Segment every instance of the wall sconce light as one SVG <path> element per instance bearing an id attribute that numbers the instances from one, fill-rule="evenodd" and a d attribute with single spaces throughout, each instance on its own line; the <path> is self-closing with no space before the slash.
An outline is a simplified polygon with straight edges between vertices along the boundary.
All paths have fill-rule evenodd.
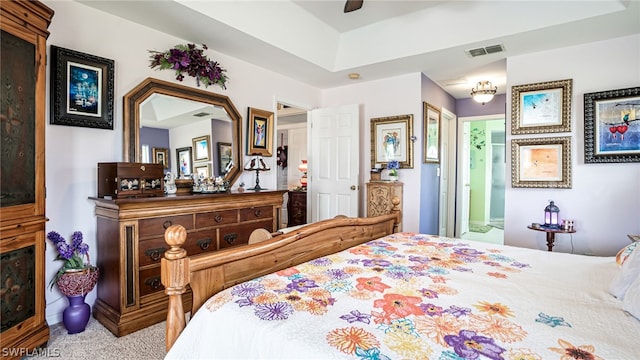
<path id="1" fill-rule="evenodd" d="M 307 164 L 307 160 L 300 160 L 302 161 L 300 165 L 298 166 L 298 170 L 302 172 L 303 174 L 300 180 L 301 186 L 304 189 L 308 188 L 307 187 L 307 168 L 308 170 Z"/>
<path id="2" fill-rule="evenodd" d="M 471 91 L 471 96 L 475 101 L 484 105 L 488 102 L 492 100 L 494 96 L 497 91 L 497 87 L 492 85 L 491 81 L 480 81 Z"/>
<path id="3" fill-rule="evenodd" d="M 554 203 L 551 199 L 549 205 L 546 206 L 544 210 L 545 216 L 544 225 L 546 228 L 557 229 L 559 228 L 559 209 Z"/>

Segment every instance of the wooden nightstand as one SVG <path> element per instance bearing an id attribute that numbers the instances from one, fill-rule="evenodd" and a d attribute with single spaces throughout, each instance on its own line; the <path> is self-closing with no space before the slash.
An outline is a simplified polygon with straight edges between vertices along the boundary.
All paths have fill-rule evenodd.
<path id="1" fill-rule="evenodd" d="M 367 216 L 372 217 L 381 215 L 390 214 L 393 207 L 392 200 L 394 197 L 398 197 L 402 201 L 403 198 L 403 183 L 398 181 L 371 181 L 366 184 L 367 208 Z M 397 231 L 403 231 L 400 223 L 398 227 Z M 400 211 L 402 207 L 402 203 L 400 201 Z"/>
<path id="2" fill-rule="evenodd" d="M 288 199 L 287 208 L 288 218 L 287 227 L 295 226 L 305 224 L 307 223 L 307 191 L 288 191 Z"/>

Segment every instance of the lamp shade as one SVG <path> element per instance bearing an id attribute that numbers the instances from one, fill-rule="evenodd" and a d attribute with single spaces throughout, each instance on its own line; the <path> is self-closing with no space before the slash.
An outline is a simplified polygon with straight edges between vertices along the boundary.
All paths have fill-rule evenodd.
<path id="1" fill-rule="evenodd" d="M 488 102 L 492 100 L 494 96 L 497 91 L 497 87 L 492 85 L 491 81 L 480 81 L 471 91 L 471 97 L 477 102 L 483 105 Z"/>
<path id="2" fill-rule="evenodd" d="M 301 187 L 306 188 L 307 186 L 307 160 L 301 160 L 301 164 L 298 166 L 298 170 L 302 172 L 303 174 L 300 180 Z"/>
<path id="3" fill-rule="evenodd" d="M 550 201 L 549 205 L 546 206 L 544 210 L 545 216 L 544 225 L 548 227 L 555 228 L 559 227 L 559 209 L 554 203 L 554 201 Z"/>

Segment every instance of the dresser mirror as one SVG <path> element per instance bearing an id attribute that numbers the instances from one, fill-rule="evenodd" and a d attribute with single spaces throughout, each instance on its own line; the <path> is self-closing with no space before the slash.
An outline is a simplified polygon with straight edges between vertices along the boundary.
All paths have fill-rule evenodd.
<path id="1" fill-rule="evenodd" d="M 242 164 L 241 141 L 241 116 L 228 97 L 208 91 L 184 86 L 169 82 L 151 78 L 147 78 L 124 96 L 123 143 L 123 152 L 124 162 L 155 162 L 148 142 L 152 134 L 156 133 L 170 140 L 171 147 L 168 151 L 168 172 L 178 173 L 177 155 L 175 149 L 192 145 L 192 139 L 208 136 L 209 160 L 201 162 L 191 162 L 192 173 L 197 173 L 196 168 L 209 168 L 209 176 L 221 176 L 218 161 L 219 144 L 225 144 L 225 149 L 231 144 L 230 159 L 233 165 L 226 168 L 225 179 L 233 183 L 240 174 L 238 164 Z M 144 146 L 146 154 L 142 154 Z"/>

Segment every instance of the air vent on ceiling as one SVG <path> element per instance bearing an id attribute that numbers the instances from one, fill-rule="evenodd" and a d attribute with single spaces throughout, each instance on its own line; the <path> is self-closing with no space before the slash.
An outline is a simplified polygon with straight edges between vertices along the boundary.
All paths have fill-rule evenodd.
<path id="1" fill-rule="evenodd" d="M 194 117 L 204 117 L 212 114 L 205 112 L 201 112 L 199 113 L 193 114 Z"/>
<path id="2" fill-rule="evenodd" d="M 491 54 L 504 51 L 504 46 L 501 44 L 496 44 L 494 45 L 490 45 L 488 46 L 471 49 L 465 50 L 468 56 L 473 57 L 481 56 L 484 55 Z"/>

